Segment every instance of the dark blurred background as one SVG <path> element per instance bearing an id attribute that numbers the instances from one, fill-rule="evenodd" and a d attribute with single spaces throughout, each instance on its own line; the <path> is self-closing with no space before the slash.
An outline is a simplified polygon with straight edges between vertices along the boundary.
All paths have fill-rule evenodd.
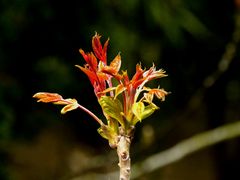
<path id="1" fill-rule="evenodd" d="M 97 132 L 98 124 L 86 114 L 78 110 L 69 112 L 65 115 L 60 114 L 60 107 L 49 104 L 37 103 L 31 96 L 35 93 L 41 91 L 56 92 L 67 98 L 76 98 L 80 103 L 101 117 L 101 111 L 88 78 L 73 65 L 77 64 L 83 65 L 84 61 L 77 49 L 82 48 L 86 51 L 91 51 L 91 37 L 97 32 L 102 35 L 102 42 L 110 37 L 110 45 L 108 51 L 108 61 L 112 60 L 119 51 L 122 56 L 122 69 L 127 69 L 130 75 L 134 73 L 136 63 L 141 62 L 143 66 L 150 67 L 154 61 L 156 66 L 167 71 L 168 77 L 158 80 L 150 84 L 155 87 L 159 85 L 171 93 L 164 103 L 156 102 L 161 108 L 151 117 L 138 124 L 131 151 L 132 163 L 137 163 L 155 153 L 160 152 L 193 135 L 240 119 L 240 68 L 239 37 L 239 10 L 240 4 L 238 0 L 209 1 L 205 0 L 130 0 L 98 0 L 78 1 L 74 0 L 64 1 L 42 0 L 0 0 L 0 7 L 0 179 L 7 180 L 32 180 L 81 179 L 81 175 L 94 173 L 102 174 L 118 169 L 116 152 L 110 149 L 106 140 L 102 139 Z M 140 179 L 189 180 L 220 180 L 239 179 L 240 143 L 238 138 L 218 144 L 195 153 L 180 161 L 148 174 L 144 174 Z M 96 175 L 91 179 L 99 179 Z"/>

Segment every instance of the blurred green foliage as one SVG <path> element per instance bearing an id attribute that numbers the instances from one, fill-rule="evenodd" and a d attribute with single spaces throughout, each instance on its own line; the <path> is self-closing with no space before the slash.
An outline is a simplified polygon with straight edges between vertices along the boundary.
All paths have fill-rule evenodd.
<path id="1" fill-rule="evenodd" d="M 82 65 L 84 61 L 78 52 L 79 47 L 91 51 L 90 41 L 96 30 L 104 40 L 110 37 L 110 44 L 108 58 L 112 59 L 120 50 L 122 57 L 122 69 L 127 69 L 130 74 L 134 73 L 136 63 L 141 62 L 143 66 L 151 67 L 153 61 L 158 68 L 164 68 L 170 76 L 156 83 L 173 93 L 160 105 L 161 109 L 153 118 L 143 122 L 136 133 L 136 143 L 142 144 L 141 127 L 146 123 L 147 128 L 157 127 L 154 131 L 156 138 L 150 142 L 155 145 L 144 155 L 148 155 L 177 141 L 180 136 L 176 135 L 176 139 L 169 135 L 173 129 L 181 129 L 178 124 L 186 125 L 182 137 L 198 131 L 197 124 L 203 124 L 206 129 L 215 127 L 233 119 L 239 119 L 239 97 L 240 91 L 239 53 L 237 52 L 232 64 L 226 72 L 207 93 L 203 106 L 208 114 L 204 119 L 190 117 L 191 121 L 179 120 L 176 116 L 179 112 L 186 111 L 184 107 L 193 94 L 201 87 L 203 79 L 216 69 L 223 53 L 227 42 L 231 40 L 232 33 L 234 29 L 234 18 L 236 11 L 233 1 L 181 0 L 130 0 L 104 0 L 100 1 L 90 0 L 85 2 L 73 0 L 68 1 L 38 0 L 1 0 L 0 5 L 0 138 L 0 158 L 5 159 L 0 167 L 0 179 L 4 179 L 5 169 L 9 163 L 5 154 L 8 150 L 8 145 L 16 141 L 30 141 L 45 128 L 57 126 L 61 120 L 76 137 L 88 145 L 106 148 L 99 139 L 96 132 L 96 126 L 89 117 L 81 112 L 73 112 L 65 116 L 60 116 L 57 108 L 50 106 L 37 104 L 30 96 L 39 91 L 57 92 L 67 97 L 77 98 L 79 102 L 101 116 L 100 108 L 97 103 L 88 80 L 85 75 L 73 66 L 77 64 Z M 237 169 L 234 165 L 239 157 L 225 159 L 228 165 L 232 163 L 233 170 L 227 169 L 222 160 L 219 166 L 219 172 L 224 178 L 230 175 L 237 175 Z M 143 156 L 139 148 L 135 155 Z M 196 120 L 196 125 L 191 128 L 191 122 Z M 225 171 L 220 171 L 225 167 Z M 161 144 L 157 143 L 160 139 Z"/>

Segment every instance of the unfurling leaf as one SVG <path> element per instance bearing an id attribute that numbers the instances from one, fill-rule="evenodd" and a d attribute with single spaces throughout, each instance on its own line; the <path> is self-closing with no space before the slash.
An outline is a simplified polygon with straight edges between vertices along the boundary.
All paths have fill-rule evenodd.
<path id="1" fill-rule="evenodd" d="M 69 111 L 77 109 L 79 105 L 75 99 L 70 99 L 68 102 L 70 103 L 68 104 L 62 108 L 61 113 L 62 114 L 64 114 Z"/>
<path id="2" fill-rule="evenodd" d="M 102 125 L 99 129 L 98 127 L 98 132 L 101 136 L 109 141 L 109 143 L 110 147 L 115 148 L 116 148 L 117 144 L 117 137 L 118 135 L 116 131 L 110 127 L 105 125 Z"/>
<path id="3" fill-rule="evenodd" d="M 121 57 L 119 53 L 113 60 L 110 64 L 110 66 L 114 71 L 115 74 L 118 73 L 119 69 L 120 71 L 121 63 Z"/>
<path id="4" fill-rule="evenodd" d="M 120 69 L 121 65 L 121 57 L 119 53 L 113 60 L 108 67 L 106 64 L 105 64 L 101 62 L 99 64 L 99 72 L 101 72 L 105 74 L 110 75 L 110 76 L 115 78 L 116 80 L 120 80 L 122 77 L 123 76 L 118 73 Z"/>
<path id="5" fill-rule="evenodd" d="M 159 99 L 163 101 L 165 100 L 165 96 L 169 94 L 169 92 L 168 92 L 163 89 L 156 88 L 152 89 L 147 87 L 144 87 L 143 90 L 148 91 L 148 93 L 144 93 L 144 96 L 146 100 L 150 102 L 151 100 L 147 97 L 151 97 L 151 99 L 153 99 L 153 95 L 154 95 Z"/>
<path id="6" fill-rule="evenodd" d="M 155 105 L 153 103 L 146 106 L 145 106 L 143 102 L 136 102 L 138 103 L 134 103 L 132 107 L 132 111 L 136 118 L 134 118 L 132 123 L 134 126 L 137 122 L 142 120 L 148 117 L 152 114 L 155 113 L 153 112 L 159 108 Z"/>
<path id="7" fill-rule="evenodd" d="M 115 87 L 112 87 L 108 88 L 101 92 L 98 92 L 98 94 L 105 95 L 105 94 L 110 92 L 116 89 Z"/>
<path id="8" fill-rule="evenodd" d="M 52 103 L 58 105 L 66 105 L 62 108 L 61 113 L 61 114 L 65 114 L 67 112 L 78 108 L 79 106 L 79 105 L 76 99 L 70 99 L 72 98 L 65 99 L 60 95 L 56 93 L 40 92 L 33 95 L 33 98 L 37 98 L 39 100 L 36 102 Z"/>
<path id="9" fill-rule="evenodd" d="M 92 42 L 92 46 L 94 53 L 98 59 L 106 64 L 107 58 L 107 48 L 109 40 L 109 39 L 105 42 L 103 48 L 101 43 L 100 40 L 101 36 L 96 33 L 94 37 L 93 35 Z"/>
<path id="10" fill-rule="evenodd" d="M 116 88 L 115 91 L 115 97 L 113 98 L 117 99 L 115 98 L 124 91 L 126 90 L 126 86 L 125 88 L 123 84 L 119 84 Z"/>
<path id="11" fill-rule="evenodd" d="M 123 111 L 121 102 L 117 99 L 111 98 L 113 97 L 106 96 L 102 96 L 99 100 L 99 104 L 100 104 L 107 119 L 109 119 L 109 117 L 110 117 L 117 120 L 121 125 L 124 125 L 123 118 L 121 114 L 122 110 Z"/>
<path id="12" fill-rule="evenodd" d="M 33 98 L 37 98 L 38 100 L 37 102 L 49 103 L 50 102 L 56 102 L 62 100 L 63 100 L 62 96 L 56 93 L 40 92 L 35 94 L 34 93 Z"/>
<path id="13" fill-rule="evenodd" d="M 151 105 L 145 106 L 144 112 L 142 114 L 142 119 L 144 119 L 148 117 L 152 114 L 155 113 L 153 112 L 159 108 L 155 105 L 153 104 L 149 104 Z"/>
<path id="14" fill-rule="evenodd" d="M 143 102 L 136 102 L 138 103 L 134 103 L 132 107 L 132 111 L 133 113 L 137 118 L 137 119 L 141 121 L 142 119 L 142 115 L 144 111 L 145 107 Z"/>

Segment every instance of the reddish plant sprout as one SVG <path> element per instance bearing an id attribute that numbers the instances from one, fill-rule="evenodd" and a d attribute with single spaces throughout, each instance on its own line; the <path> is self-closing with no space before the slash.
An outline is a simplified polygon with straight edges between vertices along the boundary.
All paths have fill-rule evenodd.
<path id="1" fill-rule="evenodd" d="M 100 135 L 108 140 L 111 147 L 116 147 L 117 145 L 119 135 L 130 135 L 136 124 L 151 115 L 159 107 L 152 102 L 155 96 L 163 102 L 168 92 L 161 88 L 152 88 L 144 86 L 150 81 L 167 76 L 164 70 L 161 69 L 157 70 L 154 64 L 148 69 L 143 69 L 140 63 L 136 65 L 136 71 L 132 78 L 129 78 L 127 71 L 120 71 L 121 65 L 121 55 L 117 54 L 115 58 L 107 65 L 107 50 L 109 42 L 109 38 L 103 45 L 100 40 L 101 36 L 96 33 L 92 39 L 92 46 L 93 52 L 86 52 L 81 49 L 79 51 L 86 63 L 84 66 L 76 65 L 79 69 L 85 73 L 93 86 L 94 92 L 101 107 L 104 115 L 106 119 L 105 123 L 101 120 L 89 110 L 82 106 L 74 99 L 64 99 L 59 94 L 44 92 L 36 93 L 33 97 L 38 99 L 38 102 L 50 103 L 64 105 L 63 109 L 61 111 L 63 114 L 69 111 L 79 108 L 91 115 L 100 125 L 98 131 Z M 115 87 L 112 83 L 113 78 L 118 83 Z"/>

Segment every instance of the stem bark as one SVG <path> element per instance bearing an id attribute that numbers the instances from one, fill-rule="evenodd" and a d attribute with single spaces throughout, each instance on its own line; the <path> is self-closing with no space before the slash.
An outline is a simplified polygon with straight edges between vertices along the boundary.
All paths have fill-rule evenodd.
<path id="1" fill-rule="evenodd" d="M 119 180 L 130 180 L 131 168 L 130 151 L 129 153 L 131 141 L 129 137 L 122 135 L 121 135 L 118 142 L 117 147 L 117 152 L 119 159 L 119 164 L 118 164 L 120 169 L 120 173 Z"/>

